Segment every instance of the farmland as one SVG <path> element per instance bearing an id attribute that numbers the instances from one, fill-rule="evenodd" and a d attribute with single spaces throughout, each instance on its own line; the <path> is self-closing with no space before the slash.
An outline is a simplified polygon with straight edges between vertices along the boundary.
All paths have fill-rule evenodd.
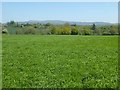
<path id="1" fill-rule="evenodd" d="M 68 35 L 17 35 L 3 35 L 2 46 L 3 46 L 2 55 L 2 84 L 3 88 L 58 88 L 74 88 L 72 87 L 81 88 L 115 88 L 117 87 L 118 65 L 118 36 L 90 36 Z"/>

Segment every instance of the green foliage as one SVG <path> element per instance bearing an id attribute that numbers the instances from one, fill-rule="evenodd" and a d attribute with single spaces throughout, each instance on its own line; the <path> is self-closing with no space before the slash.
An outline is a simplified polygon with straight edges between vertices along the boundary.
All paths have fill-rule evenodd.
<path id="1" fill-rule="evenodd" d="M 47 27 L 53 25 L 50 23 L 48 23 L 44 25 Z"/>
<path id="2" fill-rule="evenodd" d="M 27 23 L 25 24 L 21 24 L 17 22 L 11 21 L 10 23 L 9 21 L 7 25 L 4 25 L 5 28 L 6 26 L 7 31 L 8 29 L 9 34 L 34 34 L 49 35 L 53 34 L 56 35 L 118 35 L 120 30 L 118 30 L 118 25 L 114 25 L 102 26 L 96 26 L 94 23 L 91 27 L 91 25 L 80 26 L 75 24 L 70 25 L 69 23 L 65 23 L 64 25 L 54 25 L 50 23 L 44 24 L 31 24 Z M 31 28 L 33 29 L 30 29 Z"/>
<path id="3" fill-rule="evenodd" d="M 24 34 L 24 30 L 18 29 L 16 30 L 16 34 Z"/>
<path id="4" fill-rule="evenodd" d="M 91 29 L 95 31 L 96 30 L 96 26 L 97 25 L 93 24 Z"/>
<path id="5" fill-rule="evenodd" d="M 110 26 L 110 31 L 111 35 L 117 35 L 118 33 L 118 27 L 114 26 Z"/>
<path id="6" fill-rule="evenodd" d="M 54 25 L 51 29 L 51 34 L 56 34 L 57 29 Z"/>
<path id="7" fill-rule="evenodd" d="M 14 21 L 9 21 L 11 22 L 8 24 L 13 25 L 16 23 Z"/>
<path id="8" fill-rule="evenodd" d="M 64 26 L 62 28 L 62 35 L 70 35 L 71 33 L 71 28 L 69 24 L 70 23 L 68 23 L 64 24 Z"/>
<path id="9" fill-rule="evenodd" d="M 118 36 L 112 36 L 114 37 L 106 36 L 88 36 L 70 35 L 72 36 L 64 35 L 65 36 L 57 35 L 47 35 L 49 36 L 43 35 L 10 35 L 3 35 L 2 46 L 3 46 L 2 53 L 2 87 L 5 88 L 117 88 L 118 82 Z"/>
<path id="10" fill-rule="evenodd" d="M 78 28 L 79 27 L 75 26 L 71 28 L 71 35 L 77 35 L 78 33 Z"/>
<path id="11" fill-rule="evenodd" d="M 24 34 L 36 34 L 36 29 L 34 27 L 30 26 L 29 27 L 25 27 L 24 30 Z"/>
<path id="12" fill-rule="evenodd" d="M 2 34 L 8 34 L 8 31 L 5 27 L 2 31 Z"/>
<path id="13" fill-rule="evenodd" d="M 63 28 L 60 26 L 53 26 L 51 30 L 51 34 L 57 35 L 61 35 L 63 31 Z"/>
<path id="14" fill-rule="evenodd" d="M 91 35 L 91 33 L 90 29 L 84 29 L 83 32 L 82 36 L 83 35 Z"/>

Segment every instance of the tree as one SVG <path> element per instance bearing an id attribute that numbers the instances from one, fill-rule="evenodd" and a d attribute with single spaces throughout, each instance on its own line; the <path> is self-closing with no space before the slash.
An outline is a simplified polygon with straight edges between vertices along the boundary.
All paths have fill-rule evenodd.
<path id="1" fill-rule="evenodd" d="M 96 26 L 94 22 L 91 28 L 92 31 L 93 29 L 93 34 L 97 33 L 96 32 Z"/>
<path id="2" fill-rule="evenodd" d="M 46 23 L 45 26 L 51 26 L 53 24 L 49 23 Z"/>
<path id="3" fill-rule="evenodd" d="M 51 28 L 51 34 L 56 34 L 56 27 L 54 26 L 52 27 Z"/>
<path id="4" fill-rule="evenodd" d="M 16 23 L 14 21 L 10 21 L 10 25 L 11 23 L 12 25 Z"/>
<path id="5" fill-rule="evenodd" d="M 24 34 L 36 34 L 36 29 L 34 27 L 30 26 L 28 27 L 26 27 L 24 31 Z"/>
<path id="6" fill-rule="evenodd" d="M 98 35 L 102 35 L 102 33 L 101 29 L 98 28 L 96 31 L 97 36 Z"/>
<path id="7" fill-rule="evenodd" d="M 97 25 L 93 24 L 91 29 L 95 31 L 96 30 L 96 26 Z"/>
<path id="8" fill-rule="evenodd" d="M 118 33 L 120 36 L 120 23 L 118 23 Z"/>
<path id="9" fill-rule="evenodd" d="M 75 24 L 71 24 L 71 26 L 78 26 Z"/>
<path id="10" fill-rule="evenodd" d="M 70 35 L 71 33 L 71 29 L 69 23 L 65 23 L 62 29 L 62 34 L 65 35 Z"/>
<path id="11" fill-rule="evenodd" d="M 71 35 L 77 35 L 78 34 L 78 30 L 77 26 L 75 26 L 71 28 Z"/>
<path id="12" fill-rule="evenodd" d="M 16 32 L 16 34 L 23 34 L 23 30 L 21 29 L 17 29 Z"/>
<path id="13" fill-rule="evenodd" d="M 16 26 L 17 27 L 19 27 L 19 23 L 17 21 Z"/>
<path id="14" fill-rule="evenodd" d="M 89 29 L 84 29 L 83 31 L 83 35 L 91 35 L 91 30 Z"/>
<path id="15" fill-rule="evenodd" d="M 116 26 L 110 26 L 110 31 L 109 31 L 111 35 L 117 35 L 118 33 L 118 27 Z"/>
<path id="16" fill-rule="evenodd" d="M 114 31 L 113 26 L 110 26 L 110 31 L 109 31 L 111 35 L 114 35 L 115 33 L 115 29 Z"/>

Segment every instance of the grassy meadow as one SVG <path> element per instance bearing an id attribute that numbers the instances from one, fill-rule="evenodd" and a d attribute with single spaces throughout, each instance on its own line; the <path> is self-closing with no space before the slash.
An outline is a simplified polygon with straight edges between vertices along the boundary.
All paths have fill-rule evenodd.
<path id="1" fill-rule="evenodd" d="M 3 35 L 2 42 L 2 87 L 5 88 L 74 88 L 72 87 L 81 88 L 116 88 L 117 86 L 118 66 L 118 36 L 90 36 L 68 35 L 16 35 Z"/>

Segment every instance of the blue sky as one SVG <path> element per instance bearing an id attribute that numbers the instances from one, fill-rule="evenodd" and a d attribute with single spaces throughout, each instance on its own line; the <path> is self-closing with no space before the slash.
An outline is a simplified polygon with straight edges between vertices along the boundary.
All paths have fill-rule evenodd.
<path id="1" fill-rule="evenodd" d="M 2 22 L 7 22 L 12 20 L 19 21 L 37 20 L 59 20 L 72 21 L 87 22 L 91 22 L 95 21 L 100 22 L 110 22 L 117 23 L 118 21 L 118 3 L 116 2 L 75 2 L 77 3 L 73 2 L 35 2 L 3 2 L 2 5 Z"/>
<path id="2" fill-rule="evenodd" d="M 119 2 L 119 0 L 2 0 L 2 2 Z"/>

